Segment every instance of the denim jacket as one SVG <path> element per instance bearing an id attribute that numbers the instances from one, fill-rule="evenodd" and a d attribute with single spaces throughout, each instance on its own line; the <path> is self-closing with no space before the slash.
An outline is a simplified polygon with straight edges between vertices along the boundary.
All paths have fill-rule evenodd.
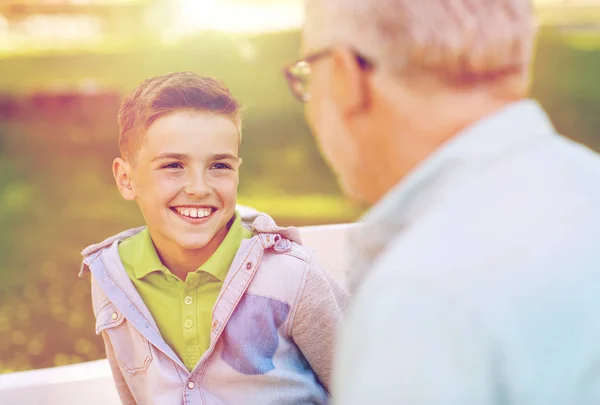
<path id="1" fill-rule="evenodd" d="M 96 333 L 102 336 L 119 394 L 124 404 L 261 404 L 327 404 L 332 352 L 335 335 L 348 294 L 318 264 L 311 249 L 302 246 L 297 229 L 278 227 L 268 215 L 255 215 L 251 224 L 245 223 L 254 233 L 253 237 L 242 242 L 214 306 L 210 346 L 191 373 L 164 340 L 154 320 L 125 272 L 118 253 L 118 243 L 144 229 L 139 228 L 126 231 L 82 251 L 84 258 L 80 275 L 92 273 L 92 301 L 96 322 Z"/>

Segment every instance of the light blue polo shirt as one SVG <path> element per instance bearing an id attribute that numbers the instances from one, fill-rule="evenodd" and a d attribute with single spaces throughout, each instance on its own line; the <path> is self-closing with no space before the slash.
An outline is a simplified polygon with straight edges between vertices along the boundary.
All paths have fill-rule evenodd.
<path id="1" fill-rule="evenodd" d="M 354 300 L 348 312 L 336 358 L 333 395 L 335 405 L 375 404 L 436 405 L 600 405 L 600 156 L 586 148 L 556 134 L 544 111 L 533 101 L 525 100 L 511 105 L 471 126 L 444 146 L 408 176 L 365 216 L 361 232 L 353 236 Z"/>

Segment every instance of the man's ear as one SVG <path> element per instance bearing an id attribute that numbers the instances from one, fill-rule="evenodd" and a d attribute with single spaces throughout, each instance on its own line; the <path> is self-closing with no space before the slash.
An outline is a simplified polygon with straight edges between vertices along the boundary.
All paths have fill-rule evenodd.
<path id="1" fill-rule="evenodd" d="M 113 162 L 113 175 L 115 179 L 117 187 L 120 193 L 125 200 L 135 200 L 136 196 L 131 179 L 131 165 L 127 162 L 121 158 L 115 158 Z"/>
<path id="2" fill-rule="evenodd" d="M 331 56 L 333 61 L 331 74 L 333 97 L 335 102 L 342 110 L 346 116 L 358 114 L 365 110 L 369 104 L 368 78 L 365 72 L 359 65 L 355 53 L 347 48 L 341 47 L 332 48 Z"/>

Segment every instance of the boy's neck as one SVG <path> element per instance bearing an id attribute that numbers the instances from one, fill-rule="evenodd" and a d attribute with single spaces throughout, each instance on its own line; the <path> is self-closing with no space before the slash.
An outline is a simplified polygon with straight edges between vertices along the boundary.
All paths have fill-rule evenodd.
<path id="1" fill-rule="evenodd" d="M 220 230 L 206 246 L 200 249 L 184 249 L 179 246 L 159 247 L 154 242 L 158 256 L 167 269 L 181 280 L 185 282 L 188 273 L 194 272 L 204 264 L 214 254 L 225 238 L 233 222 L 233 218 L 224 228 Z"/>

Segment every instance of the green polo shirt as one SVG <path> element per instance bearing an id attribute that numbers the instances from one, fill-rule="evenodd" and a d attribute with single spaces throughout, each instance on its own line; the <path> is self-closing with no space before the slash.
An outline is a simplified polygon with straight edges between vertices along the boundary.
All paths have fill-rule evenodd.
<path id="1" fill-rule="evenodd" d="M 119 243 L 119 253 L 125 269 L 134 285 L 156 322 L 163 338 L 181 359 L 190 372 L 210 345 L 212 310 L 232 262 L 243 239 L 252 237 L 252 233 L 242 225 L 240 215 L 236 213 L 236 218 L 222 243 L 211 257 L 196 271 L 187 275 L 185 282 L 174 275 L 165 267 L 159 258 L 147 229 Z"/>

